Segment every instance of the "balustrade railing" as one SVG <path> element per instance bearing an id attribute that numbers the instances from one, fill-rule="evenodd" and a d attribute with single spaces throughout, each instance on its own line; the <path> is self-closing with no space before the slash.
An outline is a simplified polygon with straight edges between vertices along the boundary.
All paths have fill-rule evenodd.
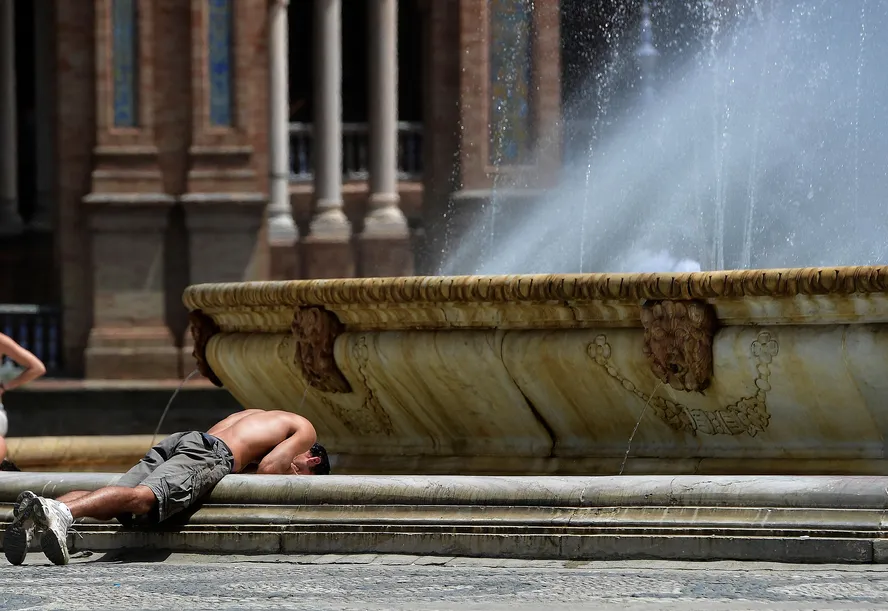
<path id="1" fill-rule="evenodd" d="M 61 315 L 58 307 L 32 304 L 0 304 L 0 330 L 25 348 L 33 353 L 45 364 L 48 376 L 58 375 L 62 372 L 61 351 Z"/>
<path id="2" fill-rule="evenodd" d="M 347 181 L 366 180 L 368 175 L 369 144 L 368 125 L 364 123 L 344 123 L 342 127 L 342 152 L 343 178 Z M 400 180 L 415 180 L 420 178 L 422 173 L 422 123 L 398 122 L 398 133 L 397 172 Z M 313 179 L 313 133 L 312 124 L 298 122 L 289 124 L 291 180 L 295 182 L 307 182 Z"/>

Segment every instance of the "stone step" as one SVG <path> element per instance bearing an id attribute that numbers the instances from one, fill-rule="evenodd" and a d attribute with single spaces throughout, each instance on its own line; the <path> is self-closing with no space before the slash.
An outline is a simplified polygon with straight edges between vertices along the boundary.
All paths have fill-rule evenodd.
<path id="1" fill-rule="evenodd" d="M 110 551 L 129 547 L 173 552 L 343 554 L 404 554 L 584 560 L 642 559 L 695 560 L 747 560 L 797 562 L 881 562 L 888 558 L 888 477 L 585 477 L 337 476 L 313 477 L 233 475 L 225 478 L 200 509 L 160 529 L 132 531 L 115 524 L 87 520 L 77 524 L 69 542 L 73 551 Z M 75 489 L 93 489 L 114 482 L 118 474 L 72 473 L 0 473 L 0 524 L 11 520 L 11 503 L 23 488 L 53 497 Z"/>

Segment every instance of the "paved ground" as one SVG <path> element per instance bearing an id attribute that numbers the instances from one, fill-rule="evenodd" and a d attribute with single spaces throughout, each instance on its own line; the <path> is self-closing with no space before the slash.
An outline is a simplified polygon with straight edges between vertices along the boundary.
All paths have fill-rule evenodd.
<path id="1" fill-rule="evenodd" d="M 701 610 L 888 609 L 888 567 L 714 563 L 701 564 L 658 562 L 592 563 L 460 559 L 396 556 L 310 556 L 217 557 L 186 555 L 122 558 L 99 554 L 76 559 L 67 567 L 48 566 L 41 555 L 32 555 L 24 567 L 0 566 L 0 609 L 155 609 L 196 610 L 301 608 L 322 611 L 337 609 L 430 611 L 440 609 L 511 611 L 536 609 L 559 610 L 581 608 L 636 610 L 661 609 Z"/>

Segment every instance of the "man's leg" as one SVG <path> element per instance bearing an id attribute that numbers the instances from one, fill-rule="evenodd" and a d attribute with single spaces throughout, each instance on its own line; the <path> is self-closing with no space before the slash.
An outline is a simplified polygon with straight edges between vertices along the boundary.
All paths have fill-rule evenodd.
<path id="1" fill-rule="evenodd" d="M 67 503 L 89 494 L 90 494 L 90 491 L 72 491 L 57 498 L 56 500 L 63 503 Z"/>
<path id="2" fill-rule="evenodd" d="M 14 564 L 22 564 L 36 526 L 45 530 L 41 542 L 48 557 L 57 564 L 65 564 L 68 560 L 68 552 L 66 544 L 67 532 L 76 518 L 67 505 L 83 500 L 105 498 L 97 504 L 75 507 L 76 517 L 85 516 L 109 520 L 122 515 L 129 516 L 133 513 L 125 511 L 105 517 L 108 507 L 134 507 L 140 511 L 146 499 L 141 481 L 151 474 L 172 455 L 179 440 L 185 433 L 178 433 L 166 438 L 149 450 L 141 461 L 120 478 L 114 488 L 118 492 L 109 494 L 103 489 L 94 492 L 72 491 L 54 500 L 40 498 L 31 491 L 25 491 L 19 497 L 14 510 L 14 519 L 4 534 L 4 549 L 8 560 Z M 105 495 L 94 496 L 101 492 Z"/>
<path id="3" fill-rule="evenodd" d="M 61 500 L 68 508 L 74 519 L 86 517 L 102 520 L 110 520 L 123 513 L 130 513 L 138 515 L 150 512 L 156 502 L 156 498 L 150 488 L 140 485 L 134 487 L 108 486 L 72 499 Z"/>
<path id="4" fill-rule="evenodd" d="M 140 485 L 133 488 L 114 486 L 106 487 L 65 502 L 38 497 L 33 502 L 33 519 L 38 529 L 42 530 L 41 545 L 45 555 L 55 564 L 60 565 L 67 564 L 69 559 L 67 544 L 67 534 L 76 518 L 89 517 L 101 520 L 109 520 L 121 514 L 141 514 L 150 512 L 157 500 L 150 488 Z"/>

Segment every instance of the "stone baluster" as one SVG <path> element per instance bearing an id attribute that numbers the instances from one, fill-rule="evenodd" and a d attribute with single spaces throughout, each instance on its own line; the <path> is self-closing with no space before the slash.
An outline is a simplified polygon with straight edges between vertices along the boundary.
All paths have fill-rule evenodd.
<path id="1" fill-rule="evenodd" d="M 400 276 L 413 274 L 413 259 L 407 220 L 399 206 L 397 167 L 398 128 L 397 95 L 397 0 L 370 0 L 370 10 L 368 22 L 370 46 L 369 55 L 370 95 L 369 106 L 369 136 L 370 152 L 368 212 L 360 239 L 361 251 L 361 272 L 363 276 Z"/>
<path id="2" fill-rule="evenodd" d="M 354 260 L 351 250 L 351 226 L 345 214 L 342 195 L 341 40 L 341 0 L 317 0 L 315 7 L 315 59 L 314 160 L 314 191 L 315 207 L 304 252 L 305 260 L 305 274 L 308 278 L 349 277 L 354 275 Z"/>
<path id="3" fill-rule="evenodd" d="M 290 204 L 289 189 L 289 137 L 288 108 L 289 104 L 288 87 L 288 16 L 289 0 L 273 0 L 270 5 L 269 22 L 270 41 L 269 46 L 270 61 L 269 82 L 270 117 L 269 128 L 270 201 L 267 212 L 267 230 L 271 253 L 271 279 L 290 279 L 299 276 L 295 245 L 298 240 L 298 230 L 294 222 Z"/>
<path id="4" fill-rule="evenodd" d="M 288 188 L 289 179 L 288 86 L 288 28 L 287 24 L 289 0 L 274 0 L 270 7 L 269 29 L 270 33 L 270 133 L 269 137 L 271 174 L 270 189 L 270 199 L 268 215 L 269 239 L 274 243 L 293 245 L 298 237 L 297 229 L 294 223 L 290 207 Z"/>

